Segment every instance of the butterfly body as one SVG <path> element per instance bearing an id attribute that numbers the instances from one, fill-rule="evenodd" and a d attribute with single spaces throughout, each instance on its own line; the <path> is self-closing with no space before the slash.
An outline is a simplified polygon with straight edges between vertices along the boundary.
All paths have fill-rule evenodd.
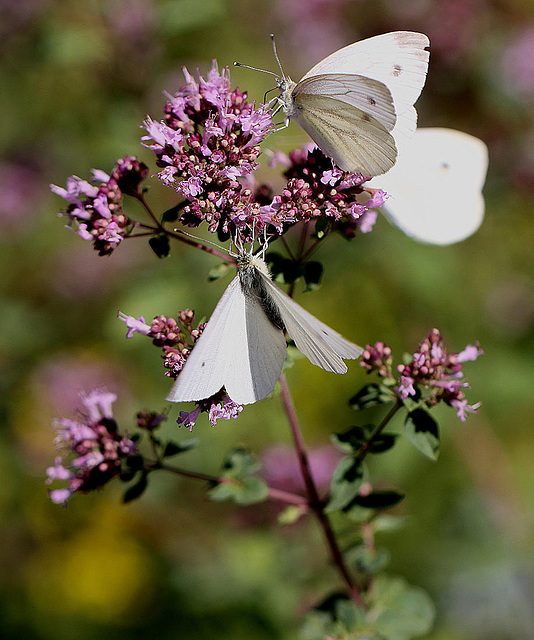
<path id="1" fill-rule="evenodd" d="M 222 296 L 204 330 L 188 358 L 167 399 L 174 402 L 197 401 L 213 396 L 224 386 L 229 397 L 238 404 L 249 404 L 262 399 L 271 393 L 281 373 L 286 354 L 285 330 L 291 337 L 297 346 L 312 363 L 334 373 L 345 373 L 347 368 L 342 358 L 357 358 L 362 352 L 361 348 L 349 341 L 306 311 L 272 282 L 266 263 L 260 257 L 241 254 L 238 258 L 236 275 Z"/>

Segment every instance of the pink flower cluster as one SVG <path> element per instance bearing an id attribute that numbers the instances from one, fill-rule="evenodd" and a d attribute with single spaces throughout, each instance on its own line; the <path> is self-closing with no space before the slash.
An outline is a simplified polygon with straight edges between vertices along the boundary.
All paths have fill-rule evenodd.
<path id="1" fill-rule="evenodd" d="M 86 395 L 82 395 L 82 403 L 87 413 L 82 414 L 84 420 L 59 419 L 56 424 L 56 445 L 73 456 L 66 465 L 61 456 L 56 458 L 55 465 L 47 469 L 47 485 L 56 480 L 68 481 L 66 487 L 49 491 L 50 499 L 57 504 L 65 504 L 72 494 L 77 492 L 86 493 L 98 489 L 120 474 L 121 470 L 121 460 L 137 454 L 137 446 L 132 440 L 118 433 L 117 426 L 112 414 L 112 404 L 116 399 L 116 395 L 100 388 L 92 391 Z"/>
<path id="2" fill-rule="evenodd" d="M 308 222 L 324 216 L 331 220 L 335 229 L 352 238 L 357 228 L 364 233 L 371 231 L 376 221 L 377 213 L 371 209 L 382 206 L 386 195 L 380 190 L 365 190 L 364 184 L 367 178 L 360 174 L 353 174 L 342 171 L 333 164 L 331 159 L 312 144 L 291 152 L 288 157 L 280 153 L 275 154 L 273 161 L 283 163 L 287 168 L 284 174 L 288 181 L 282 193 L 274 197 L 270 205 L 262 208 L 263 214 L 268 213 L 272 216 L 271 224 L 278 226 L 282 223 Z M 356 198 L 365 192 L 369 195 L 364 203 Z"/>
<path id="3" fill-rule="evenodd" d="M 359 364 L 370 372 L 375 371 L 392 384 L 399 399 L 405 400 L 411 397 L 423 397 L 426 406 L 433 406 L 441 401 L 456 409 L 458 417 L 464 422 L 468 413 L 477 413 L 480 404 L 469 405 L 463 390 L 470 386 L 464 377 L 463 362 L 476 360 L 483 353 L 478 344 L 468 346 L 459 353 L 447 353 L 440 331 L 434 328 L 413 355 L 410 362 L 396 367 L 401 376 L 396 383 L 391 369 L 392 361 L 390 348 L 384 342 L 378 342 L 373 346 L 367 345 Z"/>
<path id="4" fill-rule="evenodd" d="M 272 118 L 269 110 L 262 106 L 258 109 L 247 101 L 247 94 L 231 87 L 227 67 L 220 74 L 215 61 L 206 79 L 199 75 L 198 82 L 184 69 L 186 83 L 176 95 L 170 96 L 165 108 L 165 120 L 158 122 L 148 116 L 144 123 L 148 134 L 143 137 L 144 144 L 156 154 L 158 166 L 162 168 L 158 176 L 165 185 L 173 187 L 187 201 L 179 221 L 187 226 L 197 226 L 203 221 L 207 221 L 210 231 L 228 231 L 229 227 L 240 228 L 259 218 L 259 204 L 255 201 L 253 192 L 241 182 L 258 168 L 259 144 L 272 130 Z"/>
<path id="5" fill-rule="evenodd" d="M 122 210 L 123 192 L 132 195 L 138 192 L 140 182 L 147 176 L 148 168 L 135 158 L 129 156 L 117 162 L 111 176 L 101 170 L 93 170 L 93 181 L 100 185 L 92 184 L 76 176 L 70 176 L 67 180 L 66 188 L 50 185 L 52 191 L 70 203 L 65 212 L 58 214 L 69 217 L 68 227 L 72 229 L 83 239 L 91 242 L 100 255 L 109 255 L 118 245 L 133 227 L 133 223 Z"/>

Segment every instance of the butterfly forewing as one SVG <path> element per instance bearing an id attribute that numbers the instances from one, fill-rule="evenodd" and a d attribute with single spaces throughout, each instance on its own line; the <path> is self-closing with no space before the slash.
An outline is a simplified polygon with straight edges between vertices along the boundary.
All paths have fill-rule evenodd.
<path id="1" fill-rule="evenodd" d="M 336 373 L 344 373 L 348 370 L 342 358 L 354 359 L 360 356 L 363 351 L 360 347 L 349 341 L 340 334 L 316 318 L 283 292 L 266 277 L 262 276 L 265 280 L 265 285 L 269 293 L 275 300 L 288 333 L 302 353 L 314 364 L 328 371 Z"/>
<path id="2" fill-rule="evenodd" d="M 272 392 L 276 383 L 280 376 L 286 353 L 286 341 L 282 330 L 274 325 L 266 315 L 259 300 L 254 295 L 245 295 L 245 337 L 241 336 L 241 343 L 233 345 L 236 351 L 232 366 L 228 369 L 225 380 L 225 387 L 231 399 L 240 404 L 248 404 L 261 400 Z"/>
<path id="3" fill-rule="evenodd" d="M 377 120 L 353 106 L 328 97 L 308 94 L 299 94 L 294 98 L 297 108 L 294 118 L 309 135 L 325 154 L 329 155 L 342 170 L 373 176 L 379 175 L 389 170 L 395 163 L 397 152 L 394 139 Z"/>
<path id="4" fill-rule="evenodd" d="M 225 383 L 226 375 L 230 367 L 235 366 L 238 355 L 237 350 L 241 344 L 246 343 L 245 301 L 237 275 L 224 292 L 204 330 L 189 356 L 184 367 L 180 373 L 166 399 L 173 402 L 182 402 L 200 400 L 210 397 L 219 391 Z"/>
<path id="5" fill-rule="evenodd" d="M 293 89 L 293 98 L 300 94 L 305 94 L 330 97 L 353 106 L 372 117 L 381 124 L 388 132 L 394 127 L 396 120 L 396 115 L 390 91 L 385 85 L 370 78 L 358 75 L 342 74 L 331 74 L 310 77 L 298 83 Z"/>
<path id="6" fill-rule="evenodd" d="M 424 85 L 428 66 L 429 54 L 425 47 L 429 46 L 429 40 L 424 34 L 404 31 L 398 31 L 375 36 L 349 45 L 335 52 L 317 64 L 302 78 L 301 82 L 314 76 L 329 74 L 356 74 L 371 78 L 386 85 L 392 95 L 397 115 L 414 104 L 419 96 Z"/>

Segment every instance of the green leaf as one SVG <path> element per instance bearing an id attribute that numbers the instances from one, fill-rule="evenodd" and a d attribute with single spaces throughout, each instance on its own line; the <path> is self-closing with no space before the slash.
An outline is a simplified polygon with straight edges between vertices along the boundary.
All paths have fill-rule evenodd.
<path id="1" fill-rule="evenodd" d="M 139 480 L 133 485 L 129 487 L 126 491 L 123 496 L 123 503 L 125 504 L 130 502 L 138 498 L 143 494 L 146 489 L 148 485 L 147 476 L 148 478 L 148 472 L 143 472 L 140 476 Z"/>
<path id="2" fill-rule="evenodd" d="M 332 434 L 331 438 L 334 444 L 342 451 L 349 454 L 358 452 L 362 444 L 368 440 L 376 427 L 372 424 L 361 426 L 354 426 L 343 432 Z"/>
<path id="3" fill-rule="evenodd" d="M 223 465 L 223 475 L 226 477 L 239 477 L 253 473 L 259 470 L 261 465 L 255 456 L 253 456 L 246 448 L 238 447 L 230 451 Z"/>
<path id="4" fill-rule="evenodd" d="M 439 455 L 439 429 L 437 423 L 425 409 L 418 408 L 408 414 L 405 423 L 405 434 L 413 445 L 422 453 L 429 458 L 435 461 Z"/>
<path id="5" fill-rule="evenodd" d="M 315 226 L 314 234 L 317 239 L 322 239 L 324 236 L 330 225 L 330 222 L 327 216 L 322 216 L 317 219 Z"/>
<path id="6" fill-rule="evenodd" d="M 331 512 L 342 509 L 357 495 L 362 485 L 364 474 L 363 465 L 349 457 L 340 461 L 333 475 L 330 490 L 330 499 L 324 511 Z"/>
<path id="7" fill-rule="evenodd" d="M 164 458 L 170 457 L 183 452 L 188 451 L 198 445 L 198 440 L 194 439 L 181 443 L 177 443 L 170 441 L 166 443 L 163 455 Z"/>
<path id="8" fill-rule="evenodd" d="M 397 434 L 382 433 L 373 440 L 369 447 L 369 451 L 372 453 L 382 453 L 389 450 L 393 447 L 398 436 Z"/>
<path id="9" fill-rule="evenodd" d="M 304 278 L 307 286 L 305 291 L 311 291 L 316 289 L 319 287 L 321 279 L 323 272 L 323 266 L 320 262 L 316 261 L 309 261 L 304 264 Z"/>
<path id="10" fill-rule="evenodd" d="M 350 398 L 349 403 L 352 408 L 356 410 L 362 410 L 376 405 L 394 402 L 396 399 L 394 392 L 385 386 L 374 383 L 370 383 L 362 388 L 360 391 Z"/>
<path id="11" fill-rule="evenodd" d="M 170 252 L 170 246 L 168 236 L 165 234 L 159 234 L 154 236 L 149 239 L 149 244 L 153 251 L 159 258 L 163 258 L 168 256 Z"/>
<path id="12" fill-rule="evenodd" d="M 341 598 L 337 600 L 335 607 L 335 615 L 336 621 L 340 623 L 348 632 L 352 631 L 364 624 L 365 624 L 366 611 L 359 607 L 354 602 Z"/>
<path id="13" fill-rule="evenodd" d="M 232 266 L 230 263 L 222 263 L 214 267 L 210 270 L 208 274 L 208 280 L 211 282 L 219 279 L 225 276 L 228 271 Z"/>
<path id="14" fill-rule="evenodd" d="M 386 567 L 389 562 L 390 557 L 388 551 L 384 549 L 369 549 L 362 545 L 361 545 L 351 551 L 349 555 L 349 560 L 351 563 L 359 573 L 371 575 L 375 575 L 382 571 Z"/>
<path id="15" fill-rule="evenodd" d="M 269 497 L 269 489 L 265 482 L 259 478 L 250 476 L 241 479 L 239 489 L 235 493 L 233 498 L 237 504 L 248 505 L 264 501 Z"/>
<path id="16" fill-rule="evenodd" d="M 379 576 L 374 580 L 372 593 L 373 599 L 368 615 L 369 618 L 374 620 L 374 628 L 388 640 L 411 640 L 416 637 L 427 634 L 432 628 L 435 616 L 435 608 L 427 593 L 419 587 L 410 586 L 401 578 Z"/>
<path id="17" fill-rule="evenodd" d="M 133 470 L 140 470 L 144 468 L 144 459 L 141 454 L 137 454 L 126 458 L 126 466 Z"/>
<path id="18" fill-rule="evenodd" d="M 209 491 L 208 495 L 212 500 L 219 501 L 231 500 L 240 505 L 248 505 L 260 502 L 266 500 L 269 494 L 268 486 L 259 478 L 253 477 L 244 477 L 246 478 L 237 479 L 227 482 L 220 483 L 215 487 Z"/>
<path id="19" fill-rule="evenodd" d="M 211 500 L 216 501 L 224 501 L 232 499 L 234 492 L 234 488 L 232 483 L 221 482 L 211 489 L 209 490 L 208 495 Z"/>
<path id="20" fill-rule="evenodd" d="M 384 509 L 389 508 L 399 503 L 404 498 L 404 494 L 390 490 L 376 490 L 364 496 L 358 494 L 347 506 L 349 509 L 353 506 L 359 506 L 368 509 Z"/>
<path id="21" fill-rule="evenodd" d="M 303 514 L 303 510 L 297 505 L 288 505 L 278 516 L 278 522 L 281 526 L 285 526 L 293 524 L 297 522 Z"/>
<path id="22" fill-rule="evenodd" d="M 175 222 L 178 218 L 184 206 L 185 202 L 176 205 L 166 210 L 162 215 L 161 219 L 162 223 L 169 222 Z"/>

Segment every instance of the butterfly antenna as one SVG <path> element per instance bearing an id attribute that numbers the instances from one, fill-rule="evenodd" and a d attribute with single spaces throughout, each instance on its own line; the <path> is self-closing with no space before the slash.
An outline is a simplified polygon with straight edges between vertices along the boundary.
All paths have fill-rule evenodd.
<path id="1" fill-rule="evenodd" d="M 273 50 L 274 55 L 279 67 L 281 73 L 281 77 L 284 79 L 286 78 L 278 55 L 276 45 L 275 38 L 274 34 L 270 34 Z"/>
<path id="2" fill-rule="evenodd" d="M 233 65 L 236 66 L 241 67 L 260 72 L 266 73 L 272 75 L 276 78 L 278 79 L 278 75 L 276 73 L 266 70 L 254 67 L 240 63 L 236 61 L 234 61 Z"/>
<path id="3" fill-rule="evenodd" d="M 188 233 L 180 229 L 175 228 L 174 231 L 189 237 L 201 243 L 207 243 L 227 253 L 231 256 L 231 251 L 224 247 L 206 239 L 203 239 Z"/>

